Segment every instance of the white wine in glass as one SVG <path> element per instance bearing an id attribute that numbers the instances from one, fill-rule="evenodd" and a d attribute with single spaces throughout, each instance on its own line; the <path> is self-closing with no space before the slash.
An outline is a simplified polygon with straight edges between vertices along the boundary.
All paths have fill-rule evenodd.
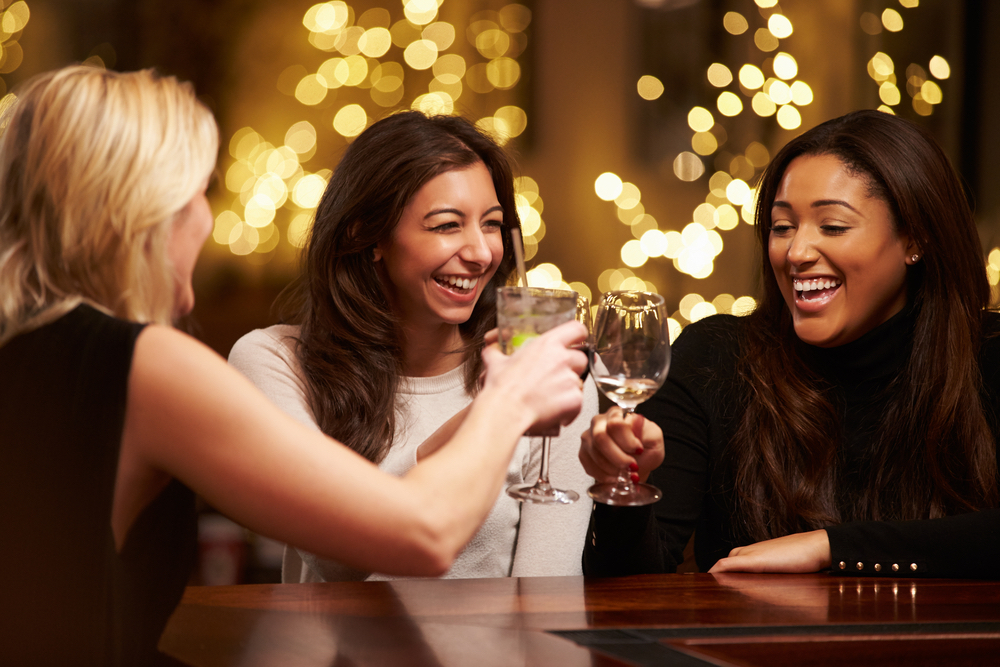
<path id="1" fill-rule="evenodd" d="M 639 291 L 616 291 L 604 294 L 598 308 L 594 325 L 594 343 L 590 358 L 591 373 L 599 390 L 622 409 L 626 417 L 641 403 L 654 395 L 666 379 L 670 361 L 669 330 L 664 299 L 661 295 Z M 627 467 L 619 471 L 618 479 L 613 483 L 597 483 L 587 491 L 594 500 L 607 504 L 631 506 L 650 504 L 660 499 L 661 493 L 655 486 L 631 482 L 631 473 Z"/>

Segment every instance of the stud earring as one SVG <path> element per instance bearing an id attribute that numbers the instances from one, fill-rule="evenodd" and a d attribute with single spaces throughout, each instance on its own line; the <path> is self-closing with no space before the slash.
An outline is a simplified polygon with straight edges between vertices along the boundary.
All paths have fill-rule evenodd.
<path id="1" fill-rule="evenodd" d="M 912 262 L 915 263 L 919 260 L 919 255 L 915 254 L 913 254 L 910 259 L 911 259 Z"/>

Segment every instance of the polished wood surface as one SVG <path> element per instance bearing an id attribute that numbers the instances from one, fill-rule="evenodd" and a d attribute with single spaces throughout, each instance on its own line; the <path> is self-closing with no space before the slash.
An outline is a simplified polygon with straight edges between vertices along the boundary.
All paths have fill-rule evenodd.
<path id="1" fill-rule="evenodd" d="M 467 580 L 424 580 L 188 588 L 161 641 L 161 650 L 191 665 L 210 667 L 229 665 L 337 666 L 396 665 L 432 666 L 581 665 L 593 666 L 642 664 L 713 665 L 835 664 L 978 665 L 1000 662 L 1000 582 L 831 577 L 827 575 L 730 575 L 686 574 L 600 579 L 573 577 Z M 599 645 L 591 648 L 545 631 L 596 630 L 617 628 L 661 633 L 631 657 L 605 650 L 615 641 L 633 642 L 627 633 L 581 633 Z"/>

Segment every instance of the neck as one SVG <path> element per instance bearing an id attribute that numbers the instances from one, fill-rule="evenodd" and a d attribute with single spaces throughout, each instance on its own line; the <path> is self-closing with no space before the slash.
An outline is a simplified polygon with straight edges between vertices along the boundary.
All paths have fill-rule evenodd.
<path id="1" fill-rule="evenodd" d="M 403 326 L 403 368 L 405 376 L 416 377 L 433 377 L 453 370 L 461 365 L 464 359 L 462 351 L 463 341 L 457 324 L 443 324 L 427 327 Z"/>

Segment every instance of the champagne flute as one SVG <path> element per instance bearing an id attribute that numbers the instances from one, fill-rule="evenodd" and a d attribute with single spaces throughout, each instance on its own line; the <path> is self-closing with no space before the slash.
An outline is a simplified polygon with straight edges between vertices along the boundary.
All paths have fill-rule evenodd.
<path id="1" fill-rule="evenodd" d="M 578 296 L 576 292 L 528 287 L 500 287 L 497 292 L 498 324 L 499 341 L 504 354 L 510 354 L 525 341 L 574 318 L 577 311 Z M 542 436 L 541 465 L 538 480 L 532 484 L 511 485 L 507 490 L 508 495 L 523 502 L 550 504 L 569 504 L 579 499 L 579 494 L 571 490 L 563 490 L 552 487 L 549 481 L 549 455 L 550 445 L 549 436 L 559 434 L 557 426 L 553 432 L 525 434 Z"/>
<path id="2" fill-rule="evenodd" d="M 617 291 L 605 293 L 599 305 L 594 328 L 594 346 L 590 356 L 591 373 L 598 388 L 628 416 L 641 403 L 656 393 L 666 378 L 670 362 L 669 333 L 664 299 L 661 295 L 640 291 Z M 662 493 L 653 485 L 632 483 L 629 468 L 623 467 L 615 483 L 598 483 L 589 488 L 588 494 L 596 501 L 611 505 L 645 505 L 658 501 Z"/>

